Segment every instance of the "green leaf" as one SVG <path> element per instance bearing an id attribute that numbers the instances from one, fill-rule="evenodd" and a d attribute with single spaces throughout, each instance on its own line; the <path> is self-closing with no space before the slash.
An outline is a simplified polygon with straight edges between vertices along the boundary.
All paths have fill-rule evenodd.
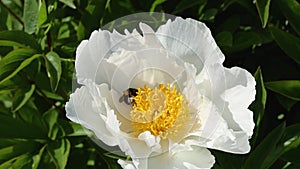
<path id="1" fill-rule="evenodd" d="M 13 144 L 6 146 L 0 149 L 0 162 L 6 161 L 12 158 L 19 156 L 23 154 L 32 152 L 36 150 L 39 146 L 39 143 L 31 141 L 18 141 Z"/>
<path id="2" fill-rule="evenodd" d="M 61 2 L 65 4 L 71 8 L 76 9 L 76 5 L 75 7 L 73 0 L 58 0 Z"/>
<path id="3" fill-rule="evenodd" d="M 194 6 L 201 4 L 206 4 L 207 2 L 207 0 L 181 0 L 172 13 L 172 14 L 176 14 L 181 12 Z"/>
<path id="4" fill-rule="evenodd" d="M 294 125 L 287 127 L 281 140 L 280 139 L 280 143 L 276 146 L 276 149 L 269 154 L 270 155 L 266 157 L 265 162 L 263 166 L 263 168 L 268 168 L 281 156 L 285 153 L 295 149 L 299 147 L 300 143 L 300 124 L 295 124 L 297 125 Z"/>
<path id="5" fill-rule="evenodd" d="M 24 122 L 18 119 L 13 118 L 9 116 L 0 114 L 0 134 L 1 132 L 0 138 L 12 138 L 31 139 L 46 139 L 47 137 L 47 133 L 46 133 L 40 128 L 33 124 L 27 123 Z"/>
<path id="6" fill-rule="evenodd" d="M 223 31 L 219 33 L 218 33 L 216 37 L 216 38 L 218 45 L 223 46 L 231 47 L 232 46 L 233 38 L 231 33 L 227 31 Z"/>
<path id="7" fill-rule="evenodd" d="M 215 15 L 218 13 L 218 9 L 214 8 L 209 8 L 211 9 L 208 9 L 202 13 L 202 14 L 199 18 L 199 20 L 210 21 L 214 20 L 215 19 Z"/>
<path id="8" fill-rule="evenodd" d="M 37 42 L 33 36 L 28 34 L 28 33 L 21 31 L 17 31 L 13 30 L 15 31 L 4 31 L 0 32 L 0 40 L 6 40 L 14 42 L 28 46 L 35 50 L 40 51 L 41 49 L 41 47 Z"/>
<path id="9" fill-rule="evenodd" d="M 58 132 L 58 128 L 59 129 L 57 125 L 58 113 L 54 108 L 51 108 L 51 109 L 44 113 L 43 115 L 43 119 L 47 125 L 48 129 L 48 137 L 52 139 L 53 140 L 55 139 Z"/>
<path id="10" fill-rule="evenodd" d="M 243 169 L 265 169 L 264 166 L 269 165 L 271 164 L 266 161 L 266 160 L 269 155 L 272 154 L 273 151 L 275 151 L 276 144 L 278 143 L 283 134 L 285 130 L 285 123 L 282 123 L 282 124 L 275 128 L 272 132 L 268 134 L 265 138 L 255 149 L 249 156 L 244 164 L 244 165 Z"/>
<path id="11" fill-rule="evenodd" d="M 67 163 L 68 158 L 70 150 L 70 143 L 68 139 L 60 139 L 60 140 L 53 142 L 49 143 L 47 147 L 47 149 L 53 162 L 57 169 L 58 168 L 65 168 L 65 167 Z"/>
<path id="12" fill-rule="evenodd" d="M 47 8 L 46 3 L 47 2 L 43 1 L 42 0 L 41 5 L 38 17 L 38 21 L 37 23 L 40 28 L 47 20 Z"/>
<path id="13" fill-rule="evenodd" d="M 14 168 L 21 169 L 26 169 L 31 167 L 31 161 L 32 163 L 31 156 L 30 154 L 24 154 L 22 155 L 21 155 L 17 157 L 11 159 L 1 164 L 0 167 L 2 169 L 16 169 Z"/>
<path id="14" fill-rule="evenodd" d="M 62 121 L 59 121 L 60 126 L 62 126 L 64 130 L 66 136 L 85 136 L 90 134 L 91 136 L 92 134 L 92 132 L 89 133 L 89 131 L 83 128 L 80 124 L 69 121 L 64 120 L 60 120 Z"/>
<path id="15" fill-rule="evenodd" d="M 262 27 L 265 28 L 268 21 L 269 13 L 270 1 L 272 0 L 256 0 L 256 7 L 257 9 L 262 23 Z"/>
<path id="16" fill-rule="evenodd" d="M 0 46 L 10 46 L 21 47 L 25 47 L 25 45 L 12 41 L 6 40 L 0 40 Z"/>
<path id="17" fill-rule="evenodd" d="M 33 83 L 30 88 L 28 89 L 30 90 L 22 90 L 19 92 L 18 92 L 17 96 L 18 94 L 18 98 L 16 99 L 17 101 L 15 102 L 14 100 L 12 108 L 12 112 L 16 112 L 17 111 L 25 105 L 26 103 L 31 97 L 35 90 L 35 86 Z"/>
<path id="18" fill-rule="evenodd" d="M 299 56 L 300 50 L 300 39 L 293 35 L 289 33 L 283 31 L 279 29 L 274 27 L 270 27 L 270 29 L 272 33 L 274 39 L 281 49 L 290 57 L 299 64 L 300 64 L 300 54 Z"/>
<path id="19" fill-rule="evenodd" d="M 61 60 L 58 54 L 52 51 L 46 54 L 46 62 L 47 74 L 50 79 L 50 82 L 51 88 L 54 92 L 56 90 L 61 76 L 62 71 L 61 64 Z"/>
<path id="20" fill-rule="evenodd" d="M 39 10 L 39 4 L 37 0 L 24 0 L 24 8 L 23 12 L 24 26 L 25 32 L 29 33 L 30 34 L 34 33 L 37 27 L 37 22 Z"/>
<path id="21" fill-rule="evenodd" d="M 32 157 L 33 162 L 32 165 L 32 169 L 37 169 L 39 166 L 41 159 L 41 158 L 43 154 L 45 149 L 46 149 L 46 145 L 45 145 L 38 151 L 40 152 Z"/>
<path id="22" fill-rule="evenodd" d="M 268 89 L 280 94 L 284 96 L 293 100 L 295 100 L 299 101 L 300 99 L 300 80 L 286 80 L 282 81 L 274 81 L 265 83 L 265 84 Z"/>
<path id="23" fill-rule="evenodd" d="M 281 105 L 282 106 L 288 111 L 290 111 L 293 106 L 298 102 L 297 100 L 293 100 L 286 97 L 282 95 L 276 95 L 277 99 Z"/>
<path id="24" fill-rule="evenodd" d="M 256 127 L 256 129 L 254 137 L 253 138 L 255 143 L 257 137 L 259 128 L 260 128 L 260 124 L 264 114 L 265 108 L 266 103 L 267 95 L 263 80 L 262 73 L 260 68 L 259 66 L 254 75 L 256 82 L 256 92 L 255 101 L 250 105 L 250 109 L 254 112 L 254 116 Z"/>
<path id="25" fill-rule="evenodd" d="M 152 4 L 151 9 L 150 7 L 150 12 L 154 12 L 156 7 L 159 5 L 160 5 L 168 0 L 155 0 Z"/>
<path id="26" fill-rule="evenodd" d="M 300 17 L 300 6 L 299 2 L 296 1 L 298 0 L 280 0 L 278 1 L 277 1 L 282 12 L 285 16 L 291 25 L 298 34 L 299 36 L 300 34 L 300 21 L 299 23 Z"/>
<path id="27" fill-rule="evenodd" d="M 19 65 L 15 71 L 14 71 L 9 75 L 5 78 L 0 81 L 0 84 L 6 81 L 7 80 L 8 80 L 15 76 L 16 74 L 27 66 L 34 60 L 41 56 L 40 54 L 36 54 L 30 57 L 31 58 L 26 59 Z"/>
<path id="28" fill-rule="evenodd" d="M 25 60 L 36 53 L 36 51 L 31 49 L 16 49 L 6 55 L 4 58 L 0 60 L 0 68 L 1 66 L 0 73 L 0 81 L 1 81 L 9 76 L 12 72 L 16 70 L 22 62 L 23 61 Z"/>

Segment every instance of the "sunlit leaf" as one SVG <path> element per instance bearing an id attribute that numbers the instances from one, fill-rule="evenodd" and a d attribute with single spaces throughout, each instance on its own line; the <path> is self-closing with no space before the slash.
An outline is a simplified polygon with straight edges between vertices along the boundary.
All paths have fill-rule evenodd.
<path id="1" fill-rule="evenodd" d="M 58 54 L 52 51 L 46 54 L 46 65 L 48 77 L 50 78 L 50 84 L 53 91 L 55 91 L 56 90 L 61 76 L 62 70 L 61 66 L 61 62 L 60 58 Z"/>
<path id="2" fill-rule="evenodd" d="M 38 16 L 38 20 L 37 23 L 40 28 L 47 20 L 47 16 L 48 18 L 47 13 L 47 9 L 46 2 L 44 1 L 42 1 L 40 9 Z"/>
<path id="3" fill-rule="evenodd" d="M 269 9 L 271 0 L 256 0 L 256 5 L 260 18 L 262 23 L 262 27 L 265 28 L 268 21 L 269 13 Z"/>
<path id="4" fill-rule="evenodd" d="M 4 31 L 0 32 L 0 40 L 6 40 L 11 41 L 28 46 L 29 46 L 33 49 L 40 51 L 40 46 L 35 39 L 35 38 L 27 33 L 26 32 L 13 30 L 14 31 Z"/>
<path id="5" fill-rule="evenodd" d="M 6 161 L 11 159 L 12 158 L 19 156 L 23 154 L 32 152 L 36 150 L 39 146 L 39 143 L 31 141 L 19 141 L 7 146 L 0 149 L 0 162 Z"/>
<path id="6" fill-rule="evenodd" d="M 167 1 L 168 0 L 155 0 L 152 4 L 151 9 L 150 7 L 150 12 L 154 12 L 156 7 Z"/>
<path id="7" fill-rule="evenodd" d="M 300 81 L 298 80 L 286 80 L 284 81 L 277 81 L 269 82 L 265 83 L 266 87 L 271 90 L 284 96 L 290 98 L 290 99 L 299 101 L 300 99 Z"/>
<path id="8" fill-rule="evenodd" d="M 43 118 L 46 124 L 47 124 L 48 130 L 48 137 L 52 139 L 53 140 L 55 139 L 58 131 L 57 120 L 58 116 L 58 112 L 54 109 L 52 108 L 43 114 Z"/>
<path id="9" fill-rule="evenodd" d="M 68 139 L 62 139 L 57 141 L 56 141 L 48 144 L 47 149 L 52 159 L 51 159 L 56 167 L 57 168 L 65 168 L 65 167 L 67 163 L 68 158 L 70 150 L 70 143 Z"/>
<path id="10" fill-rule="evenodd" d="M 13 105 L 12 109 L 14 113 L 15 112 L 18 111 L 21 107 L 25 105 L 25 104 L 31 97 L 35 89 L 35 85 L 33 83 L 30 88 L 27 90 L 21 90 L 18 94 L 17 93 L 18 97 L 14 103 L 13 101 Z"/>
<path id="11" fill-rule="evenodd" d="M 20 66 L 23 61 L 29 58 L 35 54 L 37 52 L 31 49 L 16 49 L 7 54 L 4 58 L 0 60 L 0 68 L 1 66 L 0 73 L 0 81 L 2 81 L 5 79 L 9 80 L 6 78 L 11 74 Z"/>
<path id="12" fill-rule="evenodd" d="M 74 3 L 74 0 L 58 0 L 61 2 L 65 4 L 71 8 L 76 9 L 76 7 Z"/>
<path id="13" fill-rule="evenodd" d="M 21 63 L 17 68 L 16 70 L 15 70 L 10 74 L 6 77 L 0 81 L 0 84 L 7 80 L 8 80 L 13 77 L 19 72 L 27 66 L 34 60 L 41 56 L 40 54 L 36 54 L 32 56 L 31 57 L 26 59 L 22 62 Z"/>
<path id="14" fill-rule="evenodd" d="M 37 27 L 38 20 L 37 22 L 39 10 L 39 5 L 38 0 L 24 0 L 24 9 L 23 14 L 24 24 L 25 32 L 26 32 L 30 34 L 34 33 Z"/>
<path id="15" fill-rule="evenodd" d="M 299 64 L 300 64 L 300 54 L 299 56 L 300 50 L 300 39 L 293 35 L 289 33 L 283 31 L 279 29 L 274 27 L 270 27 L 270 29 L 274 38 L 274 39 L 282 50 L 290 57 L 294 60 Z"/>

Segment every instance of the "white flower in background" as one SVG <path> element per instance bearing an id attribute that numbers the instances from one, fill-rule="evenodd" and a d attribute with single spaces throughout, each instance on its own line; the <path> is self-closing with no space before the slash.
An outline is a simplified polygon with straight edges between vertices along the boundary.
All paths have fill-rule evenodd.
<path id="1" fill-rule="evenodd" d="M 249 72 L 241 68 L 235 67 L 230 69 L 223 67 L 224 56 L 216 44 L 209 30 L 203 23 L 190 19 L 183 19 L 178 17 L 173 21 L 169 20 L 166 24 L 160 26 L 155 33 L 147 24 L 140 23 L 141 35 L 135 30 L 131 32 L 125 30 L 124 35 L 115 31 L 111 32 L 104 30 L 94 31 L 89 40 L 82 41 L 77 50 L 75 67 L 77 80 L 82 86 L 72 94 L 70 100 L 66 105 L 67 117 L 71 120 L 94 132 L 95 136 L 105 144 L 109 146 L 118 146 L 126 155 L 131 157 L 131 161 L 118 160 L 119 165 L 127 169 L 154 169 L 158 168 L 169 169 L 176 168 L 180 169 L 187 168 L 211 168 L 216 161 L 208 149 L 215 149 L 232 153 L 243 154 L 250 151 L 249 139 L 252 135 L 254 126 L 253 113 L 247 108 L 255 97 L 255 81 Z"/>

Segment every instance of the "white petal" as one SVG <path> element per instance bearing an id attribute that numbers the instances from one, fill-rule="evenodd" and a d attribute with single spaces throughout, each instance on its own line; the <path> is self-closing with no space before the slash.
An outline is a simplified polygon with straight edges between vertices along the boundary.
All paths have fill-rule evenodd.
<path id="1" fill-rule="evenodd" d="M 199 114 L 199 117 L 201 126 L 198 130 L 194 131 L 189 135 L 197 137 L 190 139 L 195 141 L 193 144 L 206 147 L 234 153 L 245 153 L 249 151 L 250 147 L 246 132 L 240 128 L 232 125 L 232 123 L 223 117 L 224 113 L 224 107 L 225 103 L 220 101 L 220 92 L 221 92 L 220 88 L 225 90 L 226 86 L 221 84 L 226 80 L 222 74 L 212 74 L 204 76 L 202 71 L 196 78 L 196 68 L 189 64 L 186 64 L 185 66 L 187 74 L 187 81 L 186 86 L 183 92 L 189 102 L 191 106 L 195 108 Z M 223 70 L 220 66 L 216 68 L 216 65 L 212 65 L 213 70 L 209 70 L 208 72 L 217 72 Z M 211 76 L 211 81 L 200 79 L 202 80 L 196 79 L 200 77 L 203 78 Z M 251 123 L 253 119 L 248 117 L 244 119 L 246 122 Z M 201 90 L 204 86 L 206 90 L 203 94 Z M 202 82 L 199 84 L 193 83 L 195 82 Z M 244 111 L 248 109 L 244 107 Z M 220 85 L 219 89 L 216 88 Z M 219 75 L 219 77 L 214 77 Z"/>
<path id="2" fill-rule="evenodd" d="M 254 78 L 250 73 L 243 69 L 236 67 L 230 69 L 226 69 L 226 75 L 227 79 L 228 79 L 226 84 L 230 87 L 221 94 L 221 98 L 228 102 L 228 106 L 229 112 L 227 113 L 231 113 L 233 119 L 248 136 L 251 137 L 253 133 L 253 130 L 255 125 L 253 119 L 253 112 L 248 109 L 249 105 L 254 101 L 256 92 L 255 89 L 255 85 L 256 83 Z"/>
<path id="3" fill-rule="evenodd" d="M 78 83 L 83 84 L 84 79 L 90 79 L 94 80 L 96 78 L 96 74 L 98 66 L 98 65 L 103 58 L 108 54 L 110 49 L 109 36 L 109 32 L 100 30 L 98 31 L 94 31 L 91 35 L 90 39 L 88 41 L 86 40 L 81 42 L 81 43 L 77 49 L 76 54 L 75 67 L 76 71 L 76 75 Z"/>
<path id="4" fill-rule="evenodd" d="M 121 92 L 131 87 L 141 87 L 145 84 L 149 87 L 153 87 L 161 83 L 171 83 L 180 77 L 183 70 L 174 60 L 170 59 L 166 51 L 155 48 L 147 49 L 134 52 L 130 51 L 122 51 L 121 53 L 112 55 L 107 61 L 107 63 L 116 66 L 112 76 L 110 83 L 116 91 Z"/>
<path id="5" fill-rule="evenodd" d="M 98 138 L 108 145 L 113 146 L 117 145 L 117 142 L 111 132 L 106 128 L 106 124 L 105 120 L 101 118 L 100 114 L 102 113 L 97 111 L 93 108 L 93 99 L 89 92 L 87 87 L 84 86 L 79 89 L 78 89 L 71 95 L 70 100 L 70 101 L 66 103 L 66 110 L 67 114 L 66 116 L 71 120 L 82 125 L 86 128 L 92 130 Z"/>
<path id="6" fill-rule="evenodd" d="M 155 35 L 155 33 L 151 27 L 146 24 L 142 23 L 139 24 L 141 30 L 142 30 L 144 38 L 144 44 L 146 44 L 148 48 L 161 48 L 162 46 L 161 44 Z"/>
<path id="7" fill-rule="evenodd" d="M 120 159 L 116 162 L 118 162 L 120 164 L 123 169 L 136 169 L 136 168 L 132 162 L 131 161 L 127 161 Z"/>
<path id="8" fill-rule="evenodd" d="M 215 162 L 214 158 L 211 154 L 207 149 L 196 146 L 192 146 L 192 150 L 182 151 L 178 152 L 172 155 L 171 155 L 167 152 L 163 154 L 149 158 L 148 163 L 148 167 L 149 169 L 156 168 L 173 169 L 173 168 L 184 169 L 194 169 L 211 168 Z"/>
<path id="9" fill-rule="evenodd" d="M 183 19 L 178 17 L 173 21 L 171 23 L 170 19 L 165 25 L 160 26 L 156 33 L 157 37 L 161 42 L 164 47 L 171 52 L 176 56 L 181 58 L 183 61 L 188 62 L 194 64 L 198 68 L 202 68 L 204 63 L 207 65 L 214 63 L 223 63 L 225 58 L 224 56 L 216 44 L 211 34 L 210 30 L 206 27 L 204 23 L 191 19 Z"/>

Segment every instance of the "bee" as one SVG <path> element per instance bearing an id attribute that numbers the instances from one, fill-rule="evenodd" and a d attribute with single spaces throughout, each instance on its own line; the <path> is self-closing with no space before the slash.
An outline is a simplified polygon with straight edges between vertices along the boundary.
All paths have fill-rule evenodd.
<path id="1" fill-rule="evenodd" d="M 137 96 L 137 94 L 138 90 L 134 88 L 130 88 L 124 91 L 122 96 L 119 98 L 119 102 L 121 103 L 124 102 L 128 105 L 134 106 L 132 105 L 134 105 L 134 101 L 133 97 L 136 96 Z"/>

